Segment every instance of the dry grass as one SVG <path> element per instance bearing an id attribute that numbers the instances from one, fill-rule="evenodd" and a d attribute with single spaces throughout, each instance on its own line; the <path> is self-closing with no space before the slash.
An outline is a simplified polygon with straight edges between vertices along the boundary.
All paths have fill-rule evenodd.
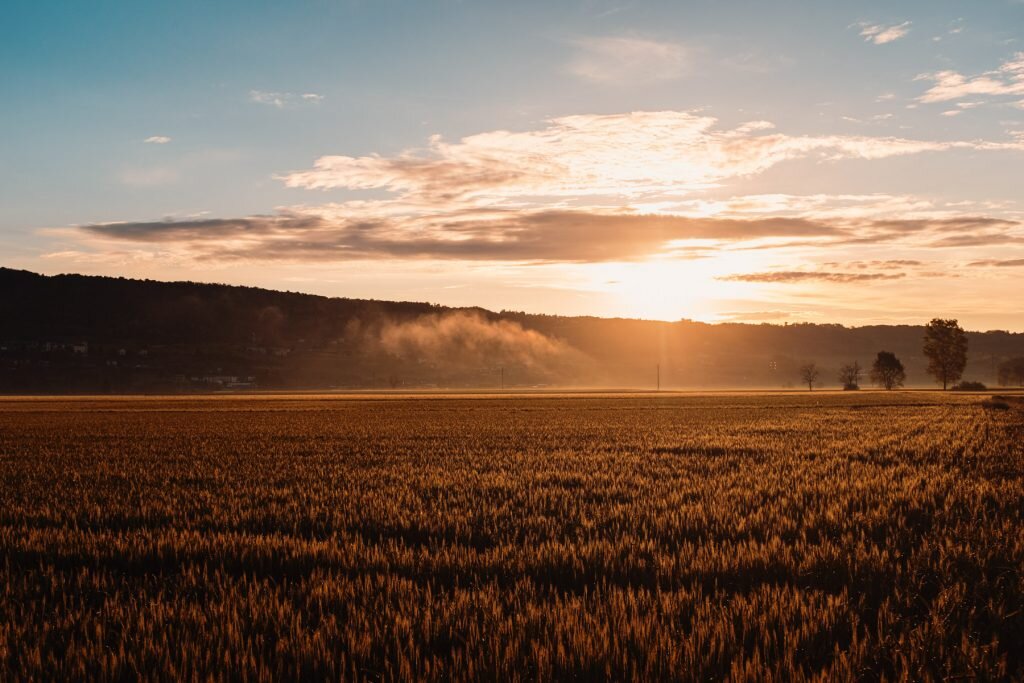
<path id="1" fill-rule="evenodd" d="M 0 402 L 0 680 L 117 679 L 424 679 L 428 680 L 725 679 L 731 680 L 1013 678 L 1024 677 L 1024 430 L 1020 412 L 985 410 L 975 396 L 865 393 L 855 394 L 689 397 L 345 398 L 41 401 Z"/>

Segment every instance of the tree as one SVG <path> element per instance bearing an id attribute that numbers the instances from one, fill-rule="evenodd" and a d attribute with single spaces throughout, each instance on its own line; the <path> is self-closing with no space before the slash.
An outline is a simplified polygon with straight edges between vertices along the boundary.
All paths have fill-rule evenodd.
<path id="1" fill-rule="evenodd" d="M 862 372 L 862 368 L 856 360 L 852 363 L 846 364 L 840 367 L 838 378 L 844 389 L 849 390 L 859 389 L 859 384 Z"/>
<path id="2" fill-rule="evenodd" d="M 1024 387 L 1024 357 L 1016 357 L 1000 363 L 998 370 L 998 380 L 1000 385 L 1007 386 L 1015 384 L 1020 387 Z"/>
<path id="3" fill-rule="evenodd" d="M 887 390 L 891 390 L 896 387 L 902 386 L 905 380 L 905 371 L 902 362 L 896 357 L 894 353 L 886 351 L 879 351 L 872 367 L 871 374 L 872 381 L 877 385 L 883 387 Z"/>
<path id="4" fill-rule="evenodd" d="M 927 325 L 924 340 L 923 354 L 929 359 L 928 371 L 946 389 L 948 384 L 957 381 L 962 376 L 966 363 L 968 342 L 966 334 L 955 319 L 941 319 L 935 318 Z"/>
<path id="5" fill-rule="evenodd" d="M 800 375 L 803 382 L 807 384 L 810 391 L 813 391 L 814 384 L 815 384 L 820 373 L 815 363 L 809 363 L 800 367 Z"/>

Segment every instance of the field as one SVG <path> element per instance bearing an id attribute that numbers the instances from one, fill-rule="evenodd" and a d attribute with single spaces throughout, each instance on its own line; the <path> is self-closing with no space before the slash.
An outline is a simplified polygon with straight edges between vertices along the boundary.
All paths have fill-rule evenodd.
<path id="1" fill-rule="evenodd" d="M 333 396 L 0 400 L 0 680 L 251 679 L 614 680 L 995 679 L 1024 678 L 1024 410 L 983 408 L 981 396 L 913 392 L 812 393 L 749 395 Z"/>

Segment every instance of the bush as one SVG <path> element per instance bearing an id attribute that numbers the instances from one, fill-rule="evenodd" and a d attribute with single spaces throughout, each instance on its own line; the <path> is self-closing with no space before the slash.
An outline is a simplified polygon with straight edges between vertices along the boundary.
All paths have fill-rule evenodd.
<path id="1" fill-rule="evenodd" d="M 962 381 L 952 387 L 952 390 L 957 391 L 985 391 L 987 388 L 984 383 L 975 381 Z"/>
<path id="2" fill-rule="evenodd" d="M 843 391 L 859 390 L 860 388 L 858 384 L 854 383 L 847 383 L 843 385 Z"/>

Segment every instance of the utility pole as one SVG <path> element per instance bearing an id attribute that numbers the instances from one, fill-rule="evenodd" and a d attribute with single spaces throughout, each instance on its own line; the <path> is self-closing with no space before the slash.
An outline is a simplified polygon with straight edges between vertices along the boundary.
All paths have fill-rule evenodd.
<path id="1" fill-rule="evenodd" d="M 656 386 L 656 390 L 660 392 L 660 364 L 657 364 L 656 369 L 657 381 Z"/>
<path id="2" fill-rule="evenodd" d="M 502 365 L 500 369 L 501 383 L 501 389 L 503 392 L 505 386 L 504 379 L 504 368 Z"/>

